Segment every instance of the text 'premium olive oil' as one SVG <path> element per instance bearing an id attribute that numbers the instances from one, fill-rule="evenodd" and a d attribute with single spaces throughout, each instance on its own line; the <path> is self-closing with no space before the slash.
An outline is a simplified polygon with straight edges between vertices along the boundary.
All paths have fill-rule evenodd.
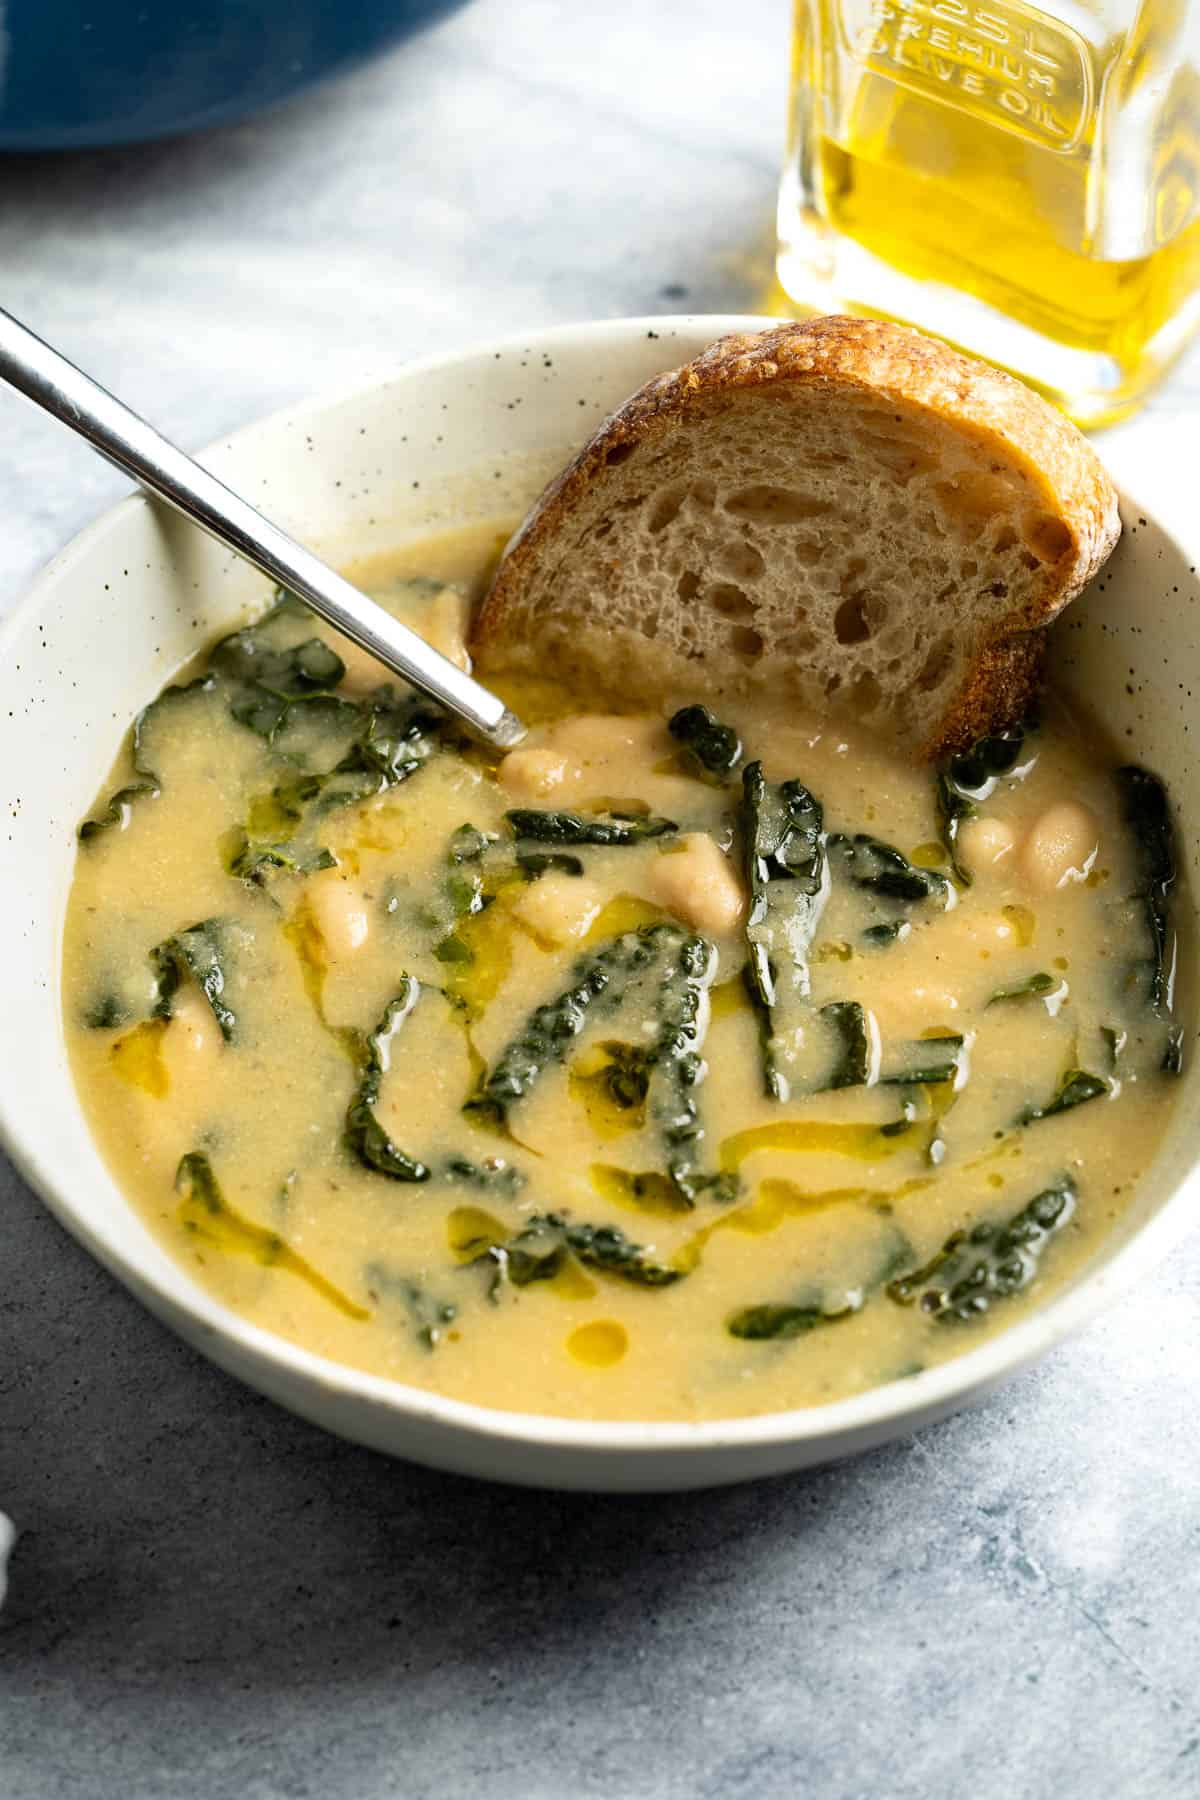
<path id="1" fill-rule="evenodd" d="M 1135 406 L 1200 323 L 1200 0 L 1057 0 L 1048 8 L 988 0 L 797 0 L 794 31 L 791 138 L 779 209 L 779 278 L 788 298 L 802 307 L 883 314 L 913 323 L 1014 370 L 1059 401 L 1081 424 L 1103 424 Z"/>

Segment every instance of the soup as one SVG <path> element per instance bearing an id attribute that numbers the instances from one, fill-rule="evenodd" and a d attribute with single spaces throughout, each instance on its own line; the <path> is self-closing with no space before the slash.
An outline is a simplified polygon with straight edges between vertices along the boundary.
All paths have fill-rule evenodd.
<path id="1" fill-rule="evenodd" d="M 708 1419 L 816 1404 L 906 1377 L 976 1345 L 1068 1282 L 1115 1228 L 1162 1134 L 1183 1049 L 1174 1006 L 1173 864 L 1165 797 L 1153 775 L 1122 768 L 1100 734 L 1052 691 L 1036 724 L 980 746 L 936 772 L 903 763 L 871 737 L 763 701 L 710 714 L 701 691 L 667 698 L 656 716 L 596 715 L 582 696 L 526 685 L 505 695 L 535 729 L 502 761 L 479 747 L 286 597 L 219 644 L 147 709 L 82 834 L 64 939 L 64 1010 L 73 1072 L 94 1133 L 122 1189 L 193 1278 L 246 1318 L 314 1351 L 393 1379 L 494 1407 L 587 1418 Z M 493 524 L 434 539 L 356 577 L 449 653 L 461 656 L 470 610 L 502 536 Z"/>

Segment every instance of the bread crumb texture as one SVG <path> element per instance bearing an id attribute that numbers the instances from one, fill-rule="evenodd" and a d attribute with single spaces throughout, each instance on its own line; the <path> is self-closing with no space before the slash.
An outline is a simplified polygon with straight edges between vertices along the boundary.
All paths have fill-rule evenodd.
<path id="1" fill-rule="evenodd" d="M 942 754 L 1010 721 L 1028 705 L 1040 677 L 1045 627 L 1100 568 L 1120 534 L 1115 490 L 1090 445 L 1070 422 L 1017 380 L 901 326 L 830 316 L 718 340 L 691 363 L 651 381 L 612 415 L 538 501 L 505 554 L 476 622 L 476 648 L 483 671 L 553 672 L 609 704 L 628 707 L 687 692 L 715 697 L 768 687 L 815 711 L 847 711 L 924 756 Z"/>

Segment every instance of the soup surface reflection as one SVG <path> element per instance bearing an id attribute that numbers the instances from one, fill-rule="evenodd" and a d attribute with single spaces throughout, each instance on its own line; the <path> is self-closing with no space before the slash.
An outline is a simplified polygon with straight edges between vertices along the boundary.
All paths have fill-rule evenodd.
<path id="1" fill-rule="evenodd" d="M 1060 1287 L 1113 1229 L 1163 1131 L 1182 1043 L 1172 1018 L 1169 835 L 1160 789 L 1050 693 L 1038 725 L 933 772 L 900 763 L 872 738 L 764 704 L 706 715 L 702 687 L 666 699 L 658 716 L 597 716 L 571 694 L 525 687 L 506 696 L 535 725 L 527 744 L 497 763 L 290 601 L 200 658 L 146 713 L 82 835 L 64 942 L 64 1005 L 71 1058 L 93 1131 L 121 1186 L 188 1272 L 240 1314 L 317 1352 L 388 1377 L 494 1407 L 591 1418 L 705 1419 L 819 1403 L 907 1376 L 975 1345 Z M 500 537 L 495 524 L 432 540 L 357 577 L 442 648 L 461 657 L 470 610 Z"/>

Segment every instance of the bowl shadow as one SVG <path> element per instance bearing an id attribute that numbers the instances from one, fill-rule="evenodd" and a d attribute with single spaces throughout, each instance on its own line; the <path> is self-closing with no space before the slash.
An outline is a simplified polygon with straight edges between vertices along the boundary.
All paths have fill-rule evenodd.
<path id="1" fill-rule="evenodd" d="M 856 1461 L 759 1484 L 673 1495 L 613 1496 L 531 1491 L 442 1475 L 343 1443 L 234 1383 L 169 1334 L 75 1246 L 6 1163 L 0 1173 L 11 1239 L 19 1248 L 0 1322 L 0 1502 L 21 1531 L 12 1560 L 0 1663 L 57 1668 L 57 1680 L 152 1683 L 159 1696 L 203 1685 L 230 1698 L 324 1680 L 331 1668 L 356 1681 L 502 1660 L 518 1638 L 526 1661 L 572 1654 L 634 1617 L 658 1630 L 684 1629 L 699 1595 L 732 1583 L 742 1598 L 769 1581 L 778 1557 L 838 1512 L 851 1489 L 907 1456 L 901 1443 Z"/>

